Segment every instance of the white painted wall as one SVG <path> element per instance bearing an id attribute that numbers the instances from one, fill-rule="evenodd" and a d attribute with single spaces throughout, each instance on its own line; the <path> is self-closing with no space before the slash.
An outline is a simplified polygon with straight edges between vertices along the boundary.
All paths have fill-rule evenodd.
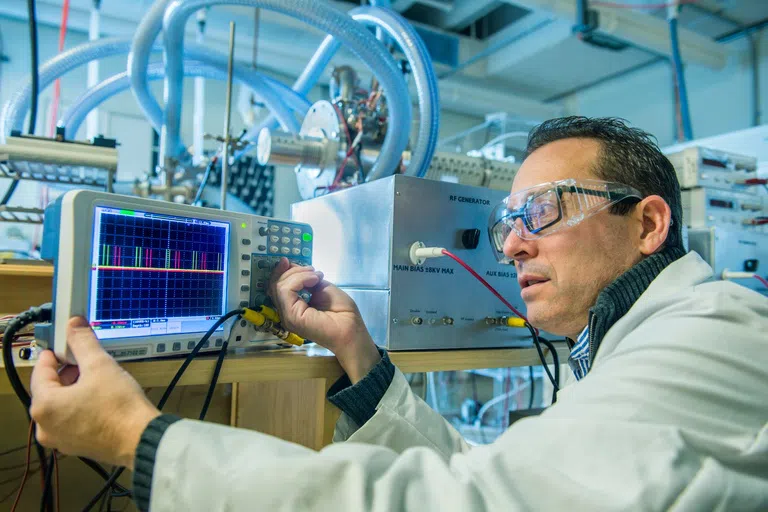
<path id="1" fill-rule="evenodd" d="M 674 105 L 671 67 L 665 61 L 571 96 L 566 102 L 570 112 L 588 116 L 615 116 L 625 118 L 635 125 L 655 135 L 663 148 L 676 142 L 674 133 Z M 727 44 L 731 52 L 728 64 L 724 69 L 717 71 L 694 65 L 686 66 L 685 70 L 694 138 L 701 138 L 747 128 L 752 126 L 752 73 L 746 39 L 740 39 Z M 759 45 L 761 111 L 768 114 L 768 37 L 763 36 Z M 762 123 L 768 122 L 764 114 Z"/>

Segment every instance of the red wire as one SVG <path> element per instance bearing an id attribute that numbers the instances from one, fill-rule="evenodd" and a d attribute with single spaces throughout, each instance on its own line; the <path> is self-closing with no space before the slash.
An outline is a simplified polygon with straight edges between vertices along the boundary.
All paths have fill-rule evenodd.
<path id="1" fill-rule="evenodd" d="M 694 4 L 698 2 L 698 0 L 680 0 L 677 2 L 657 3 L 649 4 L 639 4 L 619 3 L 599 1 L 592 1 L 588 5 L 624 9 L 655 9 L 666 8 L 674 5 Z"/>
<path id="2" fill-rule="evenodd" d="M 60 96 L 60 79 L 56 79 L 52 104 L 50 131 L 50 136 L 53 137 L 56 130 L 56 126 Z M 60 54 L 63 50 L 66 36 L 69 10 L 69 0 L 64 0 L 62 8 L 62 14 L 60 31 L 59 35 L 58 50 Z"/>
<path id="3" fill-rule="evenodd" d="M 15 512 L 16 508 L 17 507 L 29 474 L 30 464 L 30 458 L 32 439 L 33 432 L 34 426 L 34 422 L 30 422 L 27 445 L 26 458 L 26 464 L 22 480 L 15 499 L 10 512 Z"/>
<path id="4" fill-rule="evenodd" d="M 478 280 L 490 291 L 508 308 L 516 315 L 527 323 L 529 323 L 527 317 L 520 312 L 512 305 L 492 286 L 472 268 L 459 257 L 444 249 L 441 251 L 444 255 L 449 257 L 458 263 L 474 276 Z M 535 330 L 538 334 L 538 329 Z"/>
<path id="5" fill-rule="evenodd" d="M 768 287 L 768 280 L 767 280 L 760 276 L 756 274 L 753 277 L 762 283 L 767 289 Z"/>

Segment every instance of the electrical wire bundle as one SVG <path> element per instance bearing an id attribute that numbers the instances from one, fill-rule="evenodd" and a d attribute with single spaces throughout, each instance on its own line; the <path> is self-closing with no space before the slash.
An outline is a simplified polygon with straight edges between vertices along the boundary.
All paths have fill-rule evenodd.
<path id="1" fill-rule="evenodd" d="M 41 511 L 54 511 L 54 498 L 58 500 L 58 492 L 54 493 L 51 486 L 54 470 L 57 474 L 57 457 L 54 449 L 47 458 L 44 449 L 34 437 L 35 424 L 29 415 L 31 399 L 23 385 L 14 364 L 12 350 L 18 332 L 35 322 L 46 322 L 51 320 L 52 310 L 50 303 L 43 306 L 32 308 L 11 320 L 5 329 L 2 350 L 6 374 L 15 393 L 24 406 L 30 421 L 27 449 L 29 453 L 33 441 L 39 461 L 38 470 L 44 475 Z M 78 458 L 100 475 L 105 481 L 103 486 L 84 507 L 82 511 L 89 511 L 101 500 L 101 508 L 111 503 L 112 498 L 131 496 L 131 491 L 116 482 L 125 468 L 116 468 L 110 473 L 97 463 L 87 458 Z M 158 404 L 158 409 L 162 410 L 177 384 L 190 364 L 216 330 L 230 318 L 243 315 L 246 310 L 236 309 L 225 314 L 216 321 L 188 355 L 167 387 Z M 204 419 L 208 411 L 228 347 L 228 340 L 225 340 L 219 353 L 211 382 L 199 416 L 200 421 Z M 11 511 L 15 511 L 27 479 L 30 474 L 30 458 L 28 453 L 24 475 Z"/>

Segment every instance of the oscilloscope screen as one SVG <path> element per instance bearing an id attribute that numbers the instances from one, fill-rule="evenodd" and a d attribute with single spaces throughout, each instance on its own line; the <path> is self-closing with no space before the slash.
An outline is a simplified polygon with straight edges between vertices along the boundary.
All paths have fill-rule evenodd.
<path id="1" fill-rule="evenodd" d="M 227 268 L 229 241 L 229 223 L 208 220 L 102 207 L 95 207 L 90 293 L 90 323 L 100 339 L 204 332 L 225 312 L 227 295 Z"/>

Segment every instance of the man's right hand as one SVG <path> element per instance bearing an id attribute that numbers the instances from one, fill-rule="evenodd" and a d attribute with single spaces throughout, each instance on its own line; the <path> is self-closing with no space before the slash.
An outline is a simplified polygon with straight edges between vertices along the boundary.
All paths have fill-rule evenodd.
<path id="1" fill-rule="evenodd" d="M 330 283 L 323 280 L 323 274 L 308 266 L 291 265 L 286 258 L 282 258 L 273 271 L 268 294 L 277 307 L 284 327 L 329 349 L 334 353 L 353 384 L 363 378 L 380 360 L 380 355 L 365 325 L 354 301 L 344 292 Z M 311 291 L 313 296 L 308 304 L 297 294 L 304 289 Z"/>

